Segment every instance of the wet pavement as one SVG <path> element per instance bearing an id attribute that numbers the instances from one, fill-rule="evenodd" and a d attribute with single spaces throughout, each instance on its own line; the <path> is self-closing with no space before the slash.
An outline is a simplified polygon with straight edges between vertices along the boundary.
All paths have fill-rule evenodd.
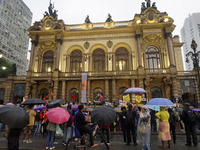
<path id="1" fill-rule="evenodd" d="M 46 136 L 40 135 L 32 135 L 31 137 L 32 143 L 22 143 L 22 134 L 21 132 L 20 143 L 20 150 L 45 150 L 46 138 Z M 122 134 L 120 133 L 111 133 L 110 136 L 110 141 L 111 145 L 109 146 L 110 148 L 110 150 L 141 150 L 142 148 L 140 145 L 136 146 L 135 146 L 132 144 L 129 146 L 123 143 L 122 138 Z M 197 136 L 198 138 L 198 143 L 199 143 L 198 147 L 190 146 L 192 147 L 186 147 L 185 144 L 186 137 L 183 131 L 177 133 L 177 144 L 173 145 L 171 150 L 196 150 L 200 149 L 200 136 L 199 131 Z M 161 143 L 161 142 L 157 134 L 152 134 L 151 137 L 151 150 L 162 150 L 158 147 Z M 7 150 L 7 141 L 3 136 L 2 138 L 3 132 L 0 132 L 0 150 Z M 55 144 L 56 150 L 64 150 L 65 148 L 65 147 L 62 143 L 62 137 L 56 137 L 56 139 L 55 141 L 59 143 L 57 144 Z M 92 149 L 95 150 L 106 150 L 106 149 L 105 145 L 101 145 L 100 142 L 100 141 L 97 137 L 94 142 L 99 144 L 99 146 L 95 148 Z"/>

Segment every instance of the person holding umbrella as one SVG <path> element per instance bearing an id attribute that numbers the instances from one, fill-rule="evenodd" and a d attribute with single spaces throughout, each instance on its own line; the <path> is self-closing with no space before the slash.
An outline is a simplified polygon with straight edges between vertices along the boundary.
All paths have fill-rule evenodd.
<path id="1" fill-rule="evenodd" d="M 23 143 L 26 143 L 24 142 L 28 143 L 32 143 L 32 140 L 31 142 L 30 138 L 34 125 L 36 113 L 33 109 L 34 105 L 29 105 L 29 109 L 25 112 L 27 112 L 29 116 L 29 123 L 25 128 L 25 130 L 23 136 Z M 28 135 L 27 140 L 25 140 L 27 134 L 28 132 Z"/>
<path id="2" fill-rule="evenodd" d="M 163 148 L 165 148 L 165 141 L 168 141 L 168 148 L 171 148 L 171 139 L 170 130 L 169 121 L 168 123 L 169 117 L 170 117 L 168 112 L 165 110 L 166 108 L 165 106 L 161 106 L 160 108 L 160 112 L 158 112 L 154 115 L 159 119 L 159 134 L 161 138 L 162 144 L 163 145 L 158 147 L 165 149 Z"/>

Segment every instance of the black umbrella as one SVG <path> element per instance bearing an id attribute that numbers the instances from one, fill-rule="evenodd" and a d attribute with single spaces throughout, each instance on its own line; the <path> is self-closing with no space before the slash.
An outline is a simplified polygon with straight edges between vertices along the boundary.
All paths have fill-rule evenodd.
<path id="1" fill-rule="evenodd" d="M 58 100 L 54 100 L 48 103 L 46 107 L 49 108 L 62 107 L 60 106 L 64 104 L 64 100 L 60 99 L 56 99 Z"/>
<path id="2" fill-rule="evenodd" d="M 25 126 L 29 124 L 29 116 L 24 109 L 18 106 L 12 105 L 7 105 L 0 108 L 0 122 L 1 122 L 6 125 L 8 125 L 9 128 L 24 128 Z"/>
<path id="3" fill-rule="evenodd" d="M 23 101 L 22 105 L 34 105 L 41 104 L 45 104 L 45 102 L 40 99 L 34 98 L 32 99 L 27 99 L 24 103 Z"/>
<path id="4" fill-rule="evenodd" d="M 112 107 L 104 106 L 100 106 L 102 107 L 98 107 L 94 109 L 91 113 L 91 118 L 92 122 L 96 122 L 100 124 L 100 125 L 104 125 L 105 126 L 113 123 L 116 119 L 116 113 L 113 109 Z"/>

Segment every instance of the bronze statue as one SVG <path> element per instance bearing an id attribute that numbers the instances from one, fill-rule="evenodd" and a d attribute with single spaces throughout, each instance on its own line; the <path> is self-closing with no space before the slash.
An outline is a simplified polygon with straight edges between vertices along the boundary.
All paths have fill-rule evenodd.
<path id="1" fill-rule="evenodd" d="M 157 9 L 156 4 L 156 2 L 153 2 L 152 7 L 152 8 Z"/>
<path id="2" fill-rule="evenodd" d="M 48 12 L 46 10 L 44 14 L 43 13 L 44 17 L 49 16 Z"/>
<path id="3" fill-rule="evenodd" d="M 146 10 L 145 2 L 142 2 L 141 9 L 142 12 Z"/>
<path id="4" fill-rule="evenodd" d="M 89 16 L 88 14 L 85 20 L 85 23 L 91 23 L 90 18 L 89 20 Z"/>
<path id="5" fill-rule="evenodd" d="M 52 13 L 53 18 L 57 19 L 58 14 L 57 16 L 57 14 L 58 10 L 54 10 L 53 15 Z"/>
<path id="6" fill-rule="evenodd" d="M 51 4 L 51 0 L 50 0 L 50 4 L 48 8 L 49 12 L 49 13 L 52 17 L 53 13 L 53 9 L 54 7 L 52 3 Z"/>
<path id="7" fill-rule="evenodd" d="M 151 0 L 145 0 L 146 2 L 147 8 L 151 7 Z"/>
<path id="8" fill-rule="evenodd" d="M 109 12 L 108 14 L 108 18 L 107 16 L 106 22 L 113 22 L 112 17 Z"/>

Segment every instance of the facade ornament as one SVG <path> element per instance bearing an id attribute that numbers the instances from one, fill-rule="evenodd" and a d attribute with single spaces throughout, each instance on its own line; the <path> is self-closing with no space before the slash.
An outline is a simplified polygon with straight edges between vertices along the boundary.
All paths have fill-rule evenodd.
<path id="1" fill-rule="evenodd" d="M 84 44 L 84 48 L 87 49 L 90 47 L 90 44 L 87 40 Z"/>
<path id="2" fill-rule="evenodd" d="M 113 46 L 113 42 L 110 40 L 108 41 L 107 42 L 107 47 L 110 48 Z"/>

